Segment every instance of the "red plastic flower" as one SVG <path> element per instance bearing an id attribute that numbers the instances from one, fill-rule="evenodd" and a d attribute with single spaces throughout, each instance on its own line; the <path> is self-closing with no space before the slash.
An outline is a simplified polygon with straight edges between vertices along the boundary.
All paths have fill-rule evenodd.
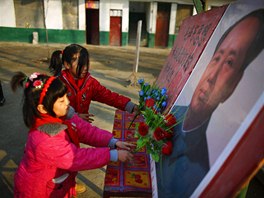
<path id="1" fill-rule="evenodd" d="M 165 132 L 162 128 L 158 127 L 157 127 L 154 132 L 153 134 L 154 138 L 158 141 L 163 139 L 167 137 L 165 137 Z"/>
<path id="2" fill-rule="evenodd" d="M 146 136 L 148 133 L 149 128 L 147 124 L 144 122 L 140 122 L 138 127 L 138 131 L 141 136 Z"/>
<path id="3" fill-rule="evenodd" d="M 163 145 L 162 150 L 162 154 L 166 155 L 170 155 L 172 152 L 172 141 L 168 141 Z"/>
<path id="4" fill-rule="evenodd" d="M 40 80 L 37 80 L 33 82 L 33 86 L 36 88 L 41 88 L 43 84 L 44 83 Z"/>
<path id="5" fill-rule="evenodd" d="M 152 98 L 148 99 L 145 101 L 145 106 L 151 108 L 154 106 L 155 102 L 156 101 Z"/>
<path id="6" fill-rule="evenodd" d="M 165 138 L 168 138 L 169 139 L 173 137 L 173 132 L 171 132 L 165 131 L 164 134 Z"/>
<path id="7" fill-rule="evenodd" d="M 166 126 L 170 127 L 176 124 L 177 122 L 177 121 L 173 114 L 168 114 L 165 116 L 165 120 Z"/>

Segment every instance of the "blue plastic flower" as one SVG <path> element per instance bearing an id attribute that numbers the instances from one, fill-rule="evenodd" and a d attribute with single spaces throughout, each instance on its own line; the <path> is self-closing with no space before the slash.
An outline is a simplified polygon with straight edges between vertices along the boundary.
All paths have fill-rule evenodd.
<path id="1" fill-rule="evenodd" d="M 166 107 L 167 103 L 168 102 L 164 101 L 162 103 L 162 107 Z"/>
<path id="2" fill-rule="evenodd" d="M 166 88 L 162 88 L 161 90 L 161 94 L 164 95 L 166 94 L 167 90 Z"/>
<path id="3" fill-rule="evenodd" d="M 139 92 L 139 96 L 143 96 L 144 95 L 144 91 L 142 90 L 140 91 Z"/>
<path id="4" fill-rule="evenodd" d="M 144 79 L 139 79 L 138 82 L 140 84 L 144 83 Z"/>

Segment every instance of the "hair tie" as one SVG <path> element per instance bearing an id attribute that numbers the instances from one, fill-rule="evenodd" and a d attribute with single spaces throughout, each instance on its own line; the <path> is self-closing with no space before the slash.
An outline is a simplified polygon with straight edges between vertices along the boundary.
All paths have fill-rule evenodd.
<path id="1" fill-rule="evenodd" d="M 49 78 L 44 85 L 44 89 L 43 87 L 42 91 L 40 95 L 39 104 L 42 104 L 44 98 L 49 87 L 52 82 L 56 77 L 53 76 Z"/>
<path id="2" fill-rule="evenodd" d="M 27 75 L 23 80 L 23 81 L 25 84 L 25 88 L 28 88 L 30 83 L 28 81 L 29 77 Z"/>

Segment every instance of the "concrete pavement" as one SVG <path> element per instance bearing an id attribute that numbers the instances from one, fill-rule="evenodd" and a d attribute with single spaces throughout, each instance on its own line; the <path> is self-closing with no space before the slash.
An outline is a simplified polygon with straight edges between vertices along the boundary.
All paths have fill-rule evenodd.
<path id="1" fill-rule="evenodd" d="M 5 105 L 0 107 L 0 187 L 1 197 L 9 198 L 13 197 L 13 176 L 22 156 L 28 130 L 24 125 L 22 115 L 22 90 L 19 90 L 15 93 L 12 92 L 9 85 L 10 80 L 15 71 L 22 71 L 29 75 L 35 71 L 48 73 L 48 63 L 47 59 L 55 49 L 62 49 L 67 45 L 51 44 L 34 45 L 30 44 L 0 42 L 0 79 L 2 80 L 4 93 L 6 100 Z M 138 87 L 129 86 L 130 82 L 128 80 L 131 74 L 135 58 L 135 47 L 131 46 L 125 47 L 94 46 L 90 45 L 84 45 L 89 50 L 91 66 L 90 71 L 92 75 L 108 88 L 129 97 L 135 102 L 137 102 L 138 96 Z M 158 75 L 170 52 L 170 49 L 140 48 L 140 53 L 138 78 L 143 78 L 148 82 L 152 83 Z M 79 182 L 84 183 L 87 187 L 87 191 L 77 197 L 81 198 L 84 197 L 95 198 L 102 197 L 105 171 L 105 167 L 98 169 L 79 172 L 78 177 Z M 90 110 L 91 113 L 95 114 L 95 120 L 93 124 L 108 131 L 112 131 L 115 108 L 110 107 L 93 101 Z"/>

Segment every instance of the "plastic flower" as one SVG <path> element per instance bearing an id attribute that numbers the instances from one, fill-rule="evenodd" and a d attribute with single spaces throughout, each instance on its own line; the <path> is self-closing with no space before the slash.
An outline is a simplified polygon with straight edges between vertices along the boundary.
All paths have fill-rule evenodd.
<path id="1" fill-rule="evenodd" d="M 142 136 L 146 136 L 148 133 L 149 128 L 147 124 L 143 122 L 140 122 L 138 128 L 138 133 Z"/>
<path id="2" fill-rule="evenodd" d="M 166 126 L 170 127 L 176 124 L 177 122 L 177 121 L 174 115 L 172 114 L 168 114 L 165 116 L 165 120 Z"/>
<path id="3" fill-rule="evenodd" d="M 155 107 L 155 111 L 161 112 L 165 109 L 167 105 L 166 101 L 167 99 L 167 94 L 166 96 L 167 90 L 168 89 L 164 88 L 161 89 L 154 85 L 152 85 L 152 86 L 145 82 L 144 79 L 139 79 L 138 82 L 140 86 L 141 90 L 139 92 L 139 108 L 140 110 L 144 110 L 146 106 L 148 106 Z M 149 99 L 151 99 L 151 104 L 150 106 Z M 153 102 L 154 100 L 155 105 L 156 106 L 154 106 Z"/>
<path id="4" fill-rule="evenodd" d="M 167 102 L 165 101 L 163 101 L 161 105 L 162 107 L 166 107 L 167 106 Z"/>
<path id="5" fill-rule="evenodd" d="M 144 79 L 139 79 L 138 82 L 140 84 L 144 83 Z"/>
<path id="6" fill-rule="evenodd" d="M 153 98 L 149 98 L 151 99 L 147 99 L 145 102 L 145 106 L 150 108 L 154 107 L 155 101 Z"/>
<path id="7" fill-rule="evenodd" d="M 144 96 L 144 91 L 141 90 L 139 93 L 140 96 Z"/>
<path id="8" fill-rule="evenodd" d="M 166 88 L 162 88 L 161 93 L 163 95 L 165 95 L 167 91 L 167 89 Z"/>
<path id="9" fill-rule="evenodd" d="M 168 141 L 163 145 L 162 150 L 162 154 L 166 155 L 170 155 L 172 152 L 172 150 L 173 146 L 172 141 Z"/>
<path id="10" fill-rule="evenodd" d="M 29 79 L 32 81 L 36 78 L 39 77 L 37 76 L 41 74 L 37 72 L 34 72 L 34 73 L 30 75 Z"/>
<path id="11" fill-rule="evenodd" d="M 173 132 L 171 130 L 170 132 L 166 131 L 164 133 L 165 138 L 168 139 L 172 138 L 173 136 Z"/>
<path id="12" fill-rule="evenodd" d="M 34 87 L 39 89 L 40 88 L 43 86 L 43 82 L 41 80 L 37 80 L 33 82 L 33 85 Z"/>
<path id="13" fill-rule="evenodd" d="M 154 132 L 153 135 L 153 137 L 156 138 L 154 139 L 158 141 L 164 139 L 165 137 L 165 132 L 161 127 L 157 127 Z"/>
<path id="14" fill-rule="evenodd" d="M 139 79 L 138 82 L 140 86 L 139 97 L 139 113 L 135 115 L 130 125 L 131 126 L 138 115 L 142 114 L 144 121 L 136 124 L 135 136 L 137 139 L 137 146 L 135 151 L 139 151 L 144 147 L 147 153 L 151 155 L 153 160 L 158 161 L 162 155 L 170 155 L 172 152 L 173 145 L 171 140 L 174 135 L 173 129 L 179 122 L 172 113 L 163 114 L 163 112 L 167 106 L 167 101 L 168 97 L 166 88 L 161 89 L 155 85 L 150 85 L 143 80 L 145 79 Z M 179 120 L 183 120 L 180 117 Z"/>

